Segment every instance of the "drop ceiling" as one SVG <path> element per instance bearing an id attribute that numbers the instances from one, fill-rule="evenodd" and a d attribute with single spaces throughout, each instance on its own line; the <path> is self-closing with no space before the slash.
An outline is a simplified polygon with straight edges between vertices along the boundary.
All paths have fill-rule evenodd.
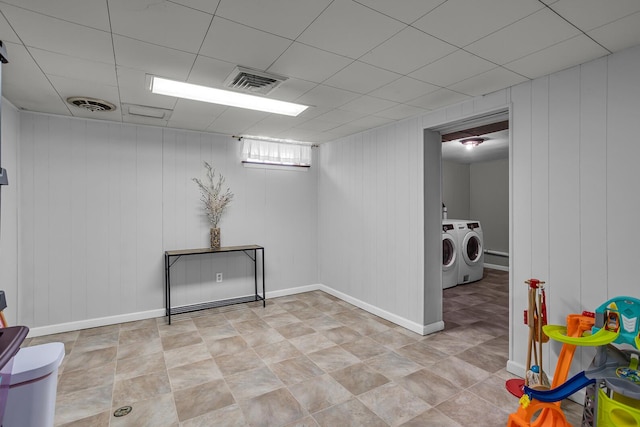
<path id="1" fill-rule="evenodd" d="M 558 71 L 638 44 L 640 40 L 640 2 L 636 0 L 357 0 L 55 0 L 0 0 L 0 38 L 6 45 L 10 62 L 2 67 L 3 96 L 21 110 L 228 134 L 261 135 L 320 143 L 416 115 Z M 312 106 L 299 117 L 289 117 L 150 94 L 145 85 L 147 74 L 219 88 L 237 65 L 288 76 L 268 97 Z M 117 105 L 114 112 L 93 113 L 65 103 L 65 99 L 74 96 L 99 98 Z M 167 112 L 160 119 L 130 113 L 157 108 Z"/>

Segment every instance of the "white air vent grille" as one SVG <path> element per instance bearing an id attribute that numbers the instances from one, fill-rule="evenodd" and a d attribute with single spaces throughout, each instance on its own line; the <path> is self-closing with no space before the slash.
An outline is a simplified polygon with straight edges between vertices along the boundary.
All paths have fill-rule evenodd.
<path id="1" fill-rule="evenodd" d="M 288 78 L 287 77 L 239 66 L 237 66 L 225 81 L 224 86 L 235 90 L 257 94 L 266 95 L 272 91 L 284 81 Z"/>

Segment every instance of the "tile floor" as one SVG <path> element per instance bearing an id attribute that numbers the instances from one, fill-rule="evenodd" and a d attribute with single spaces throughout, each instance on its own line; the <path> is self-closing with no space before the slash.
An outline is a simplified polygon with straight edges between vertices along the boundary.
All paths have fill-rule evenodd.
<path id="1" fill-rule="evenodd" d="M 508 273 L 486 269 L 483 281 L 444 290 L 444 331 L 423 337 L 368 313 L 321 291 L 317 291 L 268 300 L 266 309 L 259 304 L 246 304 L 176 316 L 171 326 L 161 318 L 34 338 L 24 344 L 33 345 L 55 341 L 64 342 L 67 354 L 60 369 L 55 420 L 55 426 L 148 426 L 152 427 L 175 426 L 368 426 L 505 426 L 509 413 L 517 410 L 517 400 L 504 389 L 505 380 L 514 377 L 505 370 L 508 354 Z M 581 406 L 566 401 L 567 416 L 574 425 L 580 425 Z M 133 407 L 129 415 L 117 419 L 112 413 L 125 404 Z"/>

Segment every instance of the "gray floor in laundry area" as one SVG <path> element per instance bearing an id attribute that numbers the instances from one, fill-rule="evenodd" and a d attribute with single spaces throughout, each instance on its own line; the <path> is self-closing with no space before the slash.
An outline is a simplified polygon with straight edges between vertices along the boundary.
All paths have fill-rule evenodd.
<path id="1" fill-rule="evenodd" d="M 161 318 L 33 338 L 26 341 L 25 346 L 58 341 L 65 343 L 66 356 L 60 369 L 55 420 L 56 426 L 289 426 L 505 426 L 509 413 L 517 410 L 518 400 L 505 390 L 505 380 L 514 377 L 505 370 L 508 354 L 508 273 L 487 269 L 481 281 L 444 290 L 444 331 L 423 337 L 320 291 L 316 291 L 268 300 L 266 308 L 254 303 L 221 308 L 177 316 L 170 326 Z M 570 422 L 580 426 L 582 407 L 566 400 L 563 406 Z M 132 406 L 131 414 L 118 418 L 112 416 L 115 410 L 124 405 Z"/>

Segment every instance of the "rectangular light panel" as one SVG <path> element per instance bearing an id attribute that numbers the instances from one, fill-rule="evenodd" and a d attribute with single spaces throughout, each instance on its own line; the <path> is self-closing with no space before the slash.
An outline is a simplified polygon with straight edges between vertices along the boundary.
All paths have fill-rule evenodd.
<path id="1" fill-rule="evenodd" d="M 177 81 L 162 78 L 154 76 L 151 79 L 151 86 L 150 88 L 152 93 L 218 104 L 260 111 L 291 116 L 296 116 L 308 108 L 308 106 L 251 95 L 245 94 Z"/>

